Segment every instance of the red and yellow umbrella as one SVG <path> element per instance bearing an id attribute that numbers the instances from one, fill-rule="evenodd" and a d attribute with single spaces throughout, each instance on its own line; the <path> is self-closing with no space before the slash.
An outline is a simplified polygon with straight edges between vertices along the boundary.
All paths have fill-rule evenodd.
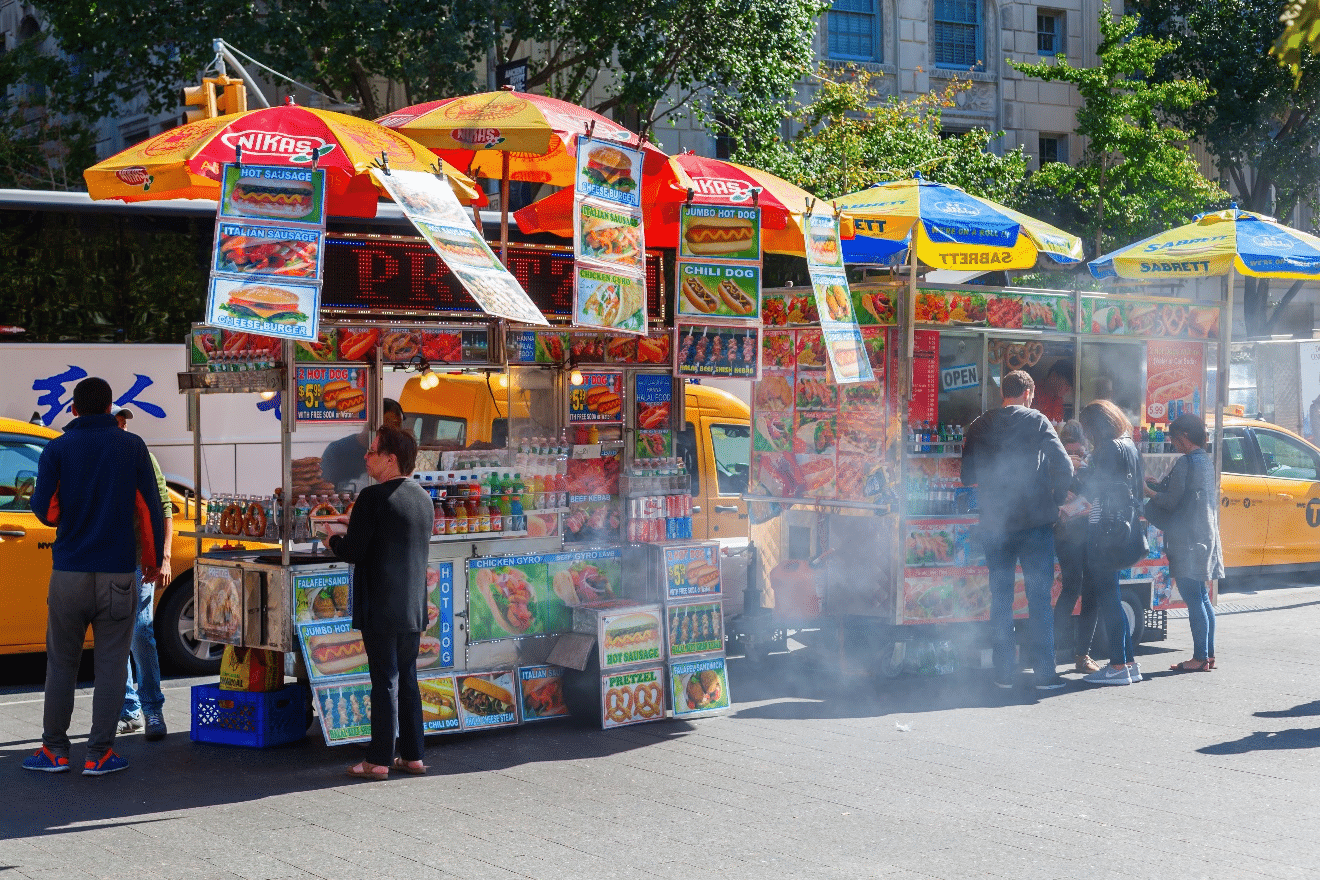
<path id="1" fill-rule="evenodd" d="M 673 182 L 661 180 L 652 185 L 644 181 L 642 202 L 648 247 L 676 248 L 678 244 L 680 207 L 688 198 L 688 187 L 692 189 L 694 203 L 760 206 L 763 250 L 767 252 L 800 255 L 805 251 L 800 217 L 814 197 L 810 193 L 770 173 L 728 161 L 707 158 L 688 152 L 670 158 L 670 162 L 676 171 Z M 573 203 L 571 190 L 563 190 L 515 212 L 515 219 L 523 233 L 548 233 L 565 237 L 572 237 Z"/>
<path id="2" fill-rule="evenodd" d="M 218 199 L 222 165 L 238 160 L 256 165 L 285 165 L 303 168 L 315 166 L 326 172 L 329 215 L 373 217 L 380 194 L 369 169 L 384 162 L 392 169 L 442 172 L 461 202 L 482 204 L 484 197 L 470 179 L 418 143 L 370 121 L 329 111 L 288 104 L 198 121 L 172 129 L 133 146 L 85 170 L 84 175 L 91 198 L 136 201 L 181 198 Z"/>

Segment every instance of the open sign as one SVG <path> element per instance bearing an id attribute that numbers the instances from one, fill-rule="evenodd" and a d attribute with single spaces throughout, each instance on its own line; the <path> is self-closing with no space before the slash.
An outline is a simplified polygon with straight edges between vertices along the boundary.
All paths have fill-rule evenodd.
<path id="1" fill-rule="evenodd" d="M 980 385 L 977 364 L 967 364 L 941 369 L 940 374 L 941 390 L 948 391 L 976 387 Z"/>

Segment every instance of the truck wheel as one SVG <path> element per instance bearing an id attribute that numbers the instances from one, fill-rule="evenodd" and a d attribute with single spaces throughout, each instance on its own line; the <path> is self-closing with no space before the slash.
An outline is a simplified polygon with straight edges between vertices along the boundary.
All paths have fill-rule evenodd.
<path id="1" fill-rule="evenodd" d="M 1121 605 L 1128 628 L 1131 643 L 1134 647 L 1139 644 L 1144 634 L 1145 622 L 1145 610 L 1138 594 L 1131 590 L 1121 590 L 1120 595 Z"/>
<path id="2" fill-rule="evenodd" d="M 181 674 L 193 676 L 218 675 L 224 645 L 218 643 L 199 641 L 192 635 L 195 612 L 193 576 L 191 571 L 174 580 L 156 609 L 155 624 L 158 653 L 163 665 Z"/>

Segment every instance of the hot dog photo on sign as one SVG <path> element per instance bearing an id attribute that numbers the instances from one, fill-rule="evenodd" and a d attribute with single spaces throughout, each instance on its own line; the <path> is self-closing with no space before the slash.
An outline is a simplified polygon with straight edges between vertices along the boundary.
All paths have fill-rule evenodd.
<path id="1" fill-rule="evenodd" d="M 680 261 L 678 269 L 680 295 L 678 305 L 679 314 L 700 316 L 707 315 L 756 320 L 760 313 L 760 267 L 752 264 L 733 264 Z"/>
<path id="2" fill-rule="evenodd" d="M 276 166 L 226 165 L 223 173 L 220 213 L 222 217 L 265 219 L 312 224 L 324 223 L 324 171 Z"/>
<path id="3" fill-rule="evenodd" d="M 368 663 L 360 632 L 352 629 L 351 620 L 344 618 L 298 623 L 298 629 L 304 660 L 310 679 L 314 682 L 328 679 L 367 673 Z"/>
<path id="4" fill-rule="evenodd" d="M 680 258 L 710 259 L 760 260 L 760 208 L 685 204 L 680 212 Z"/>

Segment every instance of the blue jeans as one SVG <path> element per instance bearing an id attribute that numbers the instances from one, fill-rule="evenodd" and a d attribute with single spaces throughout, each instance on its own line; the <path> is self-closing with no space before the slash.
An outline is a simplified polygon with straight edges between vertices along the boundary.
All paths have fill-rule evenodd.
<path id="1" fill-rule="evenodd" d="M 124 703 L 121 713 L 122 718 L 135 717 L 145 712 L 159 713 L 163 710 L 164 697 L 161 684 L 161 675 L 154 631 L 154 582 L 144 582 L 140 568 L 135 574 L 139 592 L 137 612 L 131 646 Z"/>
<path id="2" fill-rule="evenodd" d="M 1174 578 L 1177 589 L 1187 606 L 1194 646 L 1193 657 L 1198 660 L 1205 660 L 1215 655 L 1214 640 L 1216 623 L 1215 612 L 1210 600 L 1206 581 L 1198 581 L 1186 578 Z"/>
<path id="3" fill-rule="evenodd" d="M 1130 664 L 1134 659 L 1128 623 L 1122 607 L 1117 571 L 1095 562 L 1087 557 L 1087 574 L 1096 592 L 1100 616 L 1104 623 L 1109 643 L 1110 664 L 1114 666 Z"/>
<path id="4" fill-rule="evenodd" d="M 1033 670 L 1038 679 L 1051 679 L 1055 673 L 1053 618 L 1051 600 L 1055 561 L 1053 531 L 1051 525 L 1006 533 L 1001 536 L 986 537 L 985 546 L 991 596 L 991 620 L 995 674 L 999 682 L 1009 682 L 1016 673 L 1013 609 L 1015 569 L 1020 562 L 1029 609 L 1030 651 Z"/>

